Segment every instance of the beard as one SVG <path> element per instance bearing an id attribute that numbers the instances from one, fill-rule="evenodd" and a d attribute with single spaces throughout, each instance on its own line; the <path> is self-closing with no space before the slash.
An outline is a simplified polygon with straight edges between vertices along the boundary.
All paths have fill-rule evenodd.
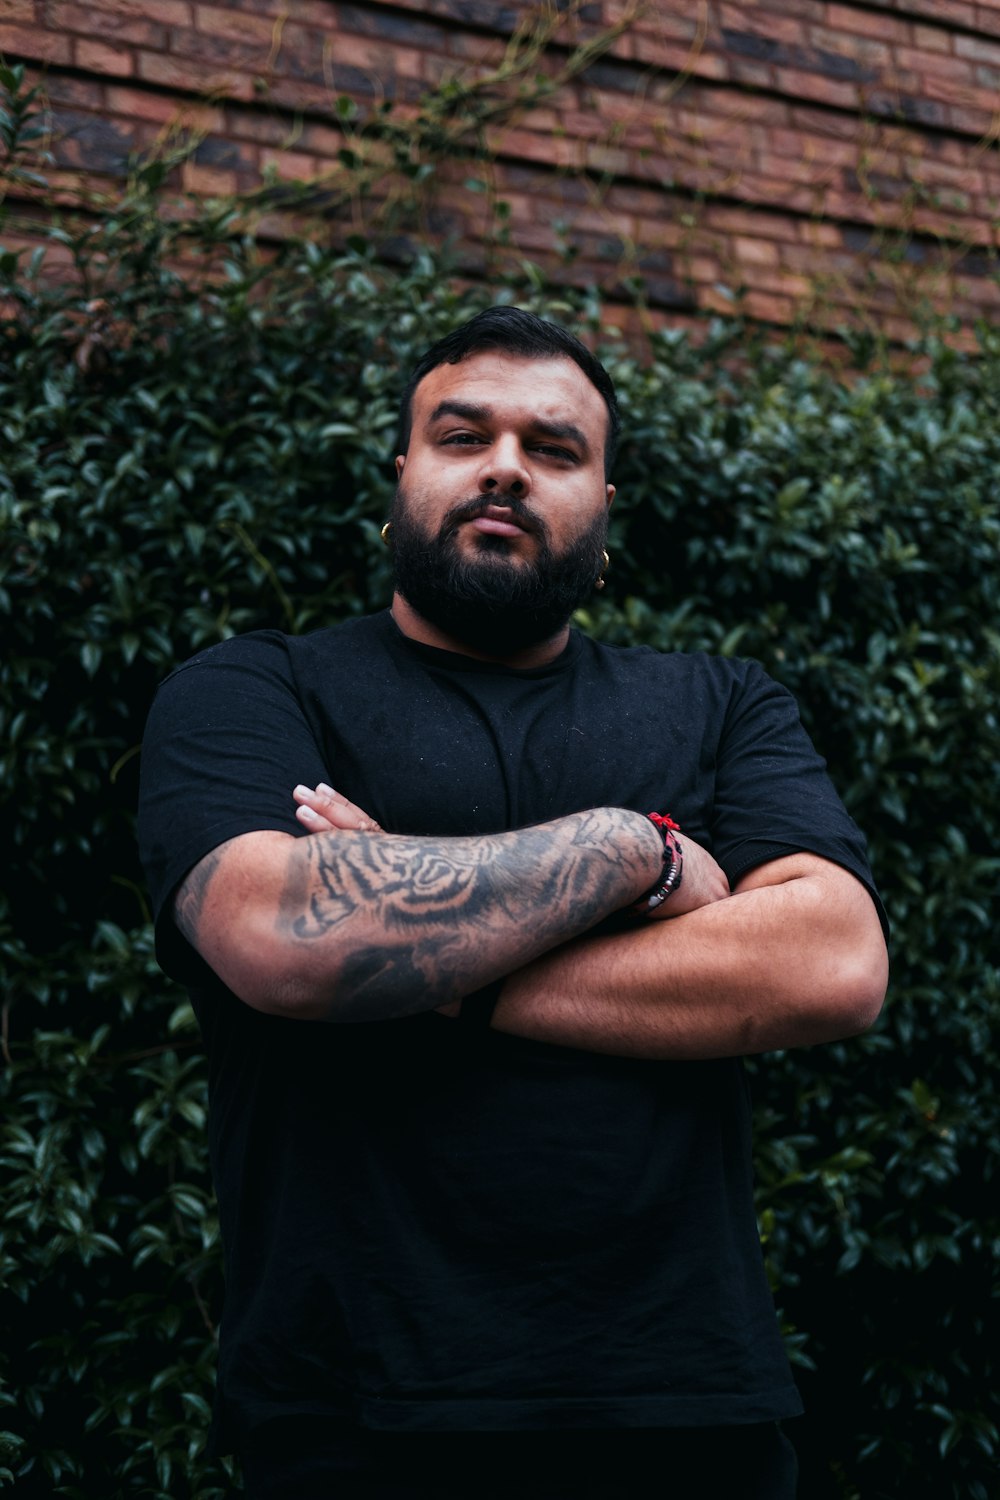
<path id="1" fill-rule="evenodd" d="M 592 524 L 560 554 L 553 551 L 546 523 L 513 494 L 488 494 L 457 504 L 447 512 L 435 538 L 423 530 L 416 519 L 411 501 L 400 483 L 391 514 L 396 589 L 423 618 L 448 635 L 487 656 L 504 657 L 550 639 L 567 624 L 572 614 L 590 595 L 601 572 L 608 522 L 603 508 Z M 514 520 L 538 539 L 535 559 L 511 559 L 508 542 L 500 536 L 478 535 L 474 552 L 463 556 L 457 544 L 458 527 L 496 505 L 508 508 Z"/>

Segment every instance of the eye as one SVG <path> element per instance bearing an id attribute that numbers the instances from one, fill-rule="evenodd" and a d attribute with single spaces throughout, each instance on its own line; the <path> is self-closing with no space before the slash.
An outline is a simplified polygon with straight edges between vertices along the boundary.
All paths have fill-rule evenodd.
<path id="1" fill-rule="evenodd" d="M 479 434 L 463 431 L 444 435 L 441 440 L 442 445 L 469 446 L 482 443 L 484 440 Z"/>
<path id="2" fill-rule="evenodd" d="M 579 460 L 578 456 L 574 451 L 563 448 L 553 444 L 536 444 L 535 451 L 545 456 L 576 464 Z"/>

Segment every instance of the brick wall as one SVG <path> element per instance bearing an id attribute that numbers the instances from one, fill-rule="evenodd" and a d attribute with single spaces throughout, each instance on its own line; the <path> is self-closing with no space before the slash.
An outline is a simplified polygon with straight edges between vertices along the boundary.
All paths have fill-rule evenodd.
<path id="1" fill-rule="evenodd" d="M 626 276 L 642 274 L 654 319 L 681 323 L 730 301 L 737 289 L 748 314 L 781 325 L 802 318 L 820 328 L 867 319 L 905 337 L 927 298 L 966 324 L 993 311 L 1000 295 L 994 269 L 1000 199 L 1000 0 L 889 0 L 861 3 L 650 0 L 592 65 L 533 106 L 486 129 L 489 162 L 452 161 L 425 188 L 419 230 L 456 236 L 470 274 L 487 275 L 510 254 L 527 255 L 582 283 L 596 281 L 613 295 Z M 502 60 L 511 32 L 531 7 L 502 0 L 216 0 L 0 0 L 0 52 L 43 73 L 52 110 L 57 183 L 121 175 L 131 153 L 152 146 L 180 117 L 204 134 L 183 172 L 183 187 L 210 195 L 251 188 L 267 177 L 323 179 L 336 169 L 345 142 L 336 100 L 347 95 L 365 111 L 392 99 L 399 118 L 416 114 L 422 94 L 448 77 L 482 78 Z M 573 50 L 622 18 L 625 0 L 583 0 L 540 64 L 552 77 Z M 509 205 L 509 246 L 499 242 L 486 207 L 493 194 Z M 470 174 L 484 182 L 486 194 L 468 188 Z"/>

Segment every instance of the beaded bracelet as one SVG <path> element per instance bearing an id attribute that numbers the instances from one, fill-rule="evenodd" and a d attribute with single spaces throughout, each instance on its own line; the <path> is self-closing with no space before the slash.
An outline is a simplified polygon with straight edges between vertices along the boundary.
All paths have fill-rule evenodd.
<path id="1" fill-rule="evenodd" d="M 683 855 L 681 843 L 674 835 L 680 831 L 679 826 L 669 815 L 654 812 L 646 815 L 657 829 L 663 840 L 663 865 L 659 878 L 652 888 L 632 906 L 632 910 L 639 914 L 647 915 L 657 909 L 681 884 L 683 873 Z"/>

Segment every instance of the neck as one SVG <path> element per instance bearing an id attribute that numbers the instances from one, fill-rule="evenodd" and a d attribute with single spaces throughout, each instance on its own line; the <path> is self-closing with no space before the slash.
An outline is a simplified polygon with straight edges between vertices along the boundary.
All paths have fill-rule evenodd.
<path id="1" fill-rule="evenodd" d="M 393 595 L 391 613 L 397 626 L 406 637 L 417 642 L 478 660 L 489 661 L 514 668 L 529 669 L 547 665 L 563 652 L 569 639 L 569 624 L 565 625 L 551 637 L 515 652 L 486 652 L 472 647 L 463 641 L 448 634 L 424 618 L 398 592 Z"/>

